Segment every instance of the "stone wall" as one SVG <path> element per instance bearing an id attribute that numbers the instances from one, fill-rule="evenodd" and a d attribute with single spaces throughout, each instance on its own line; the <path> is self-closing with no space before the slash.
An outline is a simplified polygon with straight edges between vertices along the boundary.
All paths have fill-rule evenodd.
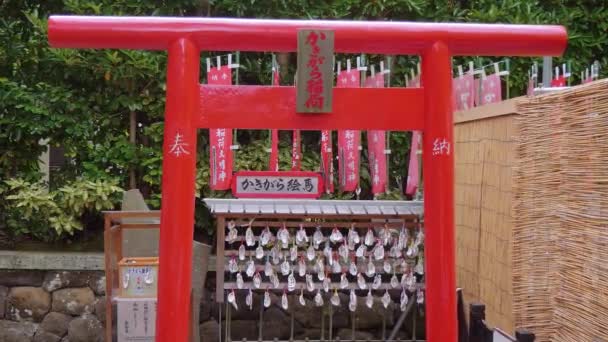
<path id="1" fill-rule="evenodd" d="M 103 342 L 103 326 L 105 319 L 105 277 L 103 271 L 76 271 L 0 270 L 0 342 Z"/>
<path id="2" fill-rule="evenodd" d="M 105 277 L 103 271 L 21 270 L 0 270 L 0 342 L 104 342 L 105 310 Z M 324 338 L 329 338 L 329 295 L 325 295 L 325 307 L 315 307 L 311 297 L 307 297 L 307 306 L 301 307 L 295 294 L 289 297 L 289 310 L 283 310 L 280 306 L 280 298 L 272 294 L 272 305 L 263 312 L 262 330 L 264 339 L 289 339 L 291 330 L 291 315 L 294 315 L 294 338 L 299 339 L 318 339 L 322 332 L 322 317 L 324 321 Z M 357 314 L 351 314 L 347 307 L 349 299 L 345 294 L 341 295 L 341 306 L 332 308 L 333 321 L 332 336 L 342 340 L 351 339 L 354 325 L 355 338 L 359 340 L 382 338 L 383 316 L 386 327 L 386 337 L 402 312 L 393 304 L 387 309 L 383 308 L 379 297 L 371 310 L 364 305 L 365 293 L 359 293 Z M 255 292 L 252 311 L 245 307 L 245 292 L 240 290 L 237 296 L 239 311 L 231 310 L 231 340 L 257 340 L 260 326 L 259 318 L 262 294 Z M 219 329 L 226 330 L 226 308 L 222 307 L 222 317 L 220 326 L 220 311 L 214 297 L 214 277 L 212 272 L 208 277 L 209 283 L 200 303 L 199 329 L 202 342 L 218 342 Z M 410 313 L 397 337 L 411 338 L 414 329 L 413 317 Z M 418 312 L 415 327 L 419 339 L 424 337 L 424 316 Z M 391 294 L 395 303 L 399 301 L 399 290 Z M 410 293 L 410 300 L 414 300 L 415 295 Z"/>

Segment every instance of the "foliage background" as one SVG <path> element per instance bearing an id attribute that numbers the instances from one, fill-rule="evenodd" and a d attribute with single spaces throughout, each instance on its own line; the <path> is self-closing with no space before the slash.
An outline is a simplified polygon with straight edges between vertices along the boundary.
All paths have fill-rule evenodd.
<path id="1" fill-rule="evenodd" d="M 605 66 L 608 34 L 608 10 L 603 1 L 583 0 L 373 0 L 366 1 L 350 0 L 316 1 L 310 0 L 171 0 L 161 1 L 139 0 L 46 0 L 0 0 L 0 239 L 29 238 L 54 241 L 82 228 L 93 229 L 99 224 L 99 210 L 115 207 L 120 197 L 120 187 L 127 188 L 129 184 L 129 171 L 134 170 L 136 186 L 141 189 L 152 209 L 159 207 L 166 57 L 164 53 L 139 51 L 49 49 L 46 35 L 46 20 L 50 14 L 203 16 L 227 17 L 432 21 L 549 24 L 562 24 L 568 28 L 570 37 L 567 53 L 553 63 L 571 62 L 575 84 L 581 71 L 596 59 Z M 236 169 L 264 170 L 267 162 L 268 131 L 239 131 L 237 137 L 242 148 L 236 155 Z M 241 53 L 240 84 L 270 84 L 271 53 Z M 401 179 L 405 178 L 409 144 L 409 134 L 391 134 L 391 192 L 387 197 L 396 198 L 400 196 Z M 69 162 L 53 175 L 48 192 L 40 180 L 38 159 L 43 149 L 41 139 L 47 139 L 50 145 L 63 147 Z M 199 132 L 199 163 L 197 183 L 201 196 L 229 196 L 225 193 L 211 193 L 208 187 L 208 156 L 207 131 Z M 511 60 L 510 96 L 523 95 L 527 82 L 527 72 L 533 60 L 527 57 Z M 303 169 L 314 170 L 318 168 L 319 132 L 304 132 L 303 137 Z M 395 56 L 392 67 L 392 86 L 403 85 L 403 77 L 417 62 L 417 56 Z M 293 83 L 295 54 L 282 58 L 282 84 Z M 281 169 L 289 168 L 290 132 L 281 132 Z M 199 232 L 210 232 L 209 219 L 201 203 L 197 200 L 197 227 Z M 364 151 L 362 170 L 362 198 L 369 198 L 369 178 Z M 129 117 L 133 113 L 138 121 L 136 144 L 129 143 Z M 473 58 L 478 66 L 498 59 Z M 377 63 L 386 56 L 366 56 L 371 63 Z M 454 64 L 463 64 L 472 59 L 456 58 Z M 68 191 L 81 195 L 66 201 Z M 353 194 L 335 194 L 339 198 L 352 198 Z M 201 60 L 215 54 L 203 52 Z"/>

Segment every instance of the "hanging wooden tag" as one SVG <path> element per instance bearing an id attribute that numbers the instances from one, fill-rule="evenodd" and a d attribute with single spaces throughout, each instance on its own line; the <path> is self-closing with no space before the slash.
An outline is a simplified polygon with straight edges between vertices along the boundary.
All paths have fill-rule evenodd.
<path id="1" fill-rule="evenodd" d="M 332 111 L 334 36 L 334 32 L 326 30 L 298 30 L 298 53 L 297 80 L 296 111 L 302 113 L 326 113 Z"/>

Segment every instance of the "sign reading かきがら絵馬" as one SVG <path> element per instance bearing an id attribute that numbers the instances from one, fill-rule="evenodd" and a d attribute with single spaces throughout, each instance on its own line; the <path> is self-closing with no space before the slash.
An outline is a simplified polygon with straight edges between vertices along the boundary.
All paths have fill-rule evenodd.
<path id="1" fill-rule="evenodd" d="M 238 198 L 317 198 L 321 196 L 323 189 L 323 181 L 320 173 L 305 171 L 289 171 L 285 172 L 265 171 L 242 171 L 236 173 L 233 178 L 232 189 L 233 195 Z"/>

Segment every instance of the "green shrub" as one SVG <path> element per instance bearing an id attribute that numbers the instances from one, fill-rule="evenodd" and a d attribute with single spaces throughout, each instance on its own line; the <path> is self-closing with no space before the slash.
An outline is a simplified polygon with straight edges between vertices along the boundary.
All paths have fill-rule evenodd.
<path id="1" fill-rule="evenodd" d="M 73 235 L 75 231 L 84 229 L 82 219 L 86 214 L 97 213 L 102 210 L 113 209 L 118 202 L 123 190 L 116 185 L 116 181 L 110 180 L 100 180 L 92 181 L 84 179 L 78 179 L 51 192 L 42 182 L 31 182 L 18 178 L 6 180 L 4 185 L 0 187 L 0 196 L 4 196 L 5 224 L 10 234 L 14 236 L 29 235 L 42 240 L 53 240 L 65 234 Z"/>

